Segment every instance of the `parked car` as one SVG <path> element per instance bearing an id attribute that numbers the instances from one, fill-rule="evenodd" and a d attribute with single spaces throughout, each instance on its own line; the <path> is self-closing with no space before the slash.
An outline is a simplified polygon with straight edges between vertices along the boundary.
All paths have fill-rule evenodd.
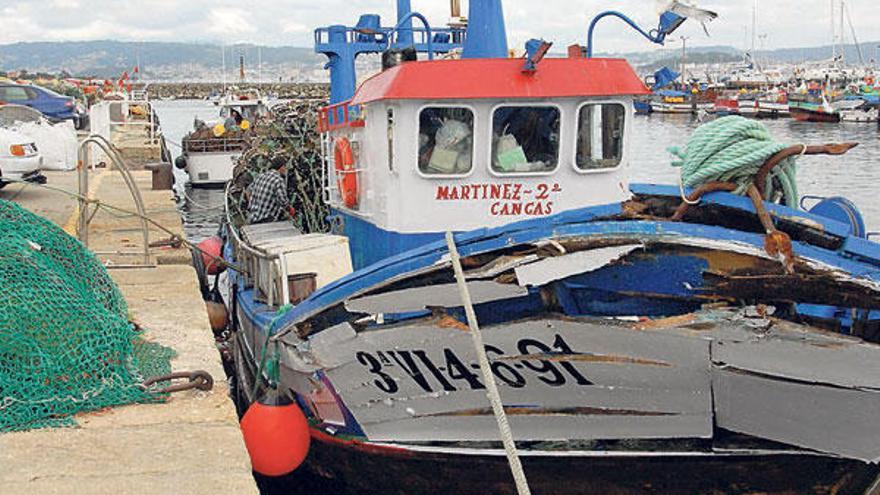
<path id="1" fill-rule="evenodd" d="M 28 106 L 40 111 L 50 119 L 58 121 L 68 119 L 73 120 L 76 127 L 80 127 L 81 116 L 74 98 L 61 95 L 51 90 L 39 86 L 9 83 L 0 84 L 0 103 L 10 103 Z"/>
<path id="2" fill-rule="evenodd" d="M 7 179 L 19 180 L 44 184 L 47 178 L 40 172 L 42 164 L 42 158 L 33 140 L 18 132 L 7 129 L 0 128 L 0 189 L 8 183 Z"/>

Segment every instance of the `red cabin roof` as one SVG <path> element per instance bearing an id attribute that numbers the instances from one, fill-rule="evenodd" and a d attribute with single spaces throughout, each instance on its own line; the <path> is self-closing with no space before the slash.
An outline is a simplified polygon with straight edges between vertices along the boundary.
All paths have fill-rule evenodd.
<path id="1" fill-rule="evenodd" d="M 538 99 L 568 97 L 590 97 L 650 94 L 648 89 L 624 59 L 579 58 L 547 58 L 539 63 L 537 71 L 530 73 L 523 72 L 524 59 L 469 59 L 408 62 L 384 71 L 366 80 L 355 94 L 351 104 L 362 104 L 382 100 L 504 99 Z"/>

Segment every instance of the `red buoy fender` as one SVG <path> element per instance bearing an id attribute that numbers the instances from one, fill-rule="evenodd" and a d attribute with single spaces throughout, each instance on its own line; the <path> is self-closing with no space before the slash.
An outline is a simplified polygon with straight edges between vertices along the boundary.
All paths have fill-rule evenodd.
<path id="1" fill-rule="evenodd" d="M 198 244 L 206 271 L 208 275 L 217 275 L 225 270 L 225 265 L 220 261 L 222 249 L 222 239 L 218 236 L 214 236 L 204 240 Z"/>
<path id="2" fill-rule="evenodd" d="M 357 173 L 355 169 L 355 162 L 351 142 L 346 137 L 340 137 L 336 139 L 334 146 L 334 160 L 337 179 L 337 186 L 344 205 L 348 208 L 355 209 L 358 205 L 358 182 Z"/>
<path id="3" fill-rule="evenodd" d="M 304 461 L 310 448 L 310 435 L 308 423 L 302 411 L 286 395 L 280 394 L 273 388 L 268 393 L 249 407 L 240 424 L 245 444 L 250 456 L 253 470 L 265 476 L 281 476 L 296 470 Z"/>

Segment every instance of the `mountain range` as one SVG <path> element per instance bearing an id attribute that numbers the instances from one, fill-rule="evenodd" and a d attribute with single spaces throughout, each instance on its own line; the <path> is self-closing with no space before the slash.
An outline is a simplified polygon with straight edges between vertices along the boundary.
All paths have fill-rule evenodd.
<path id="1" fill-rule="evenodd" d="M 65 72 L 75 76 L 105 78 L 117 77 L 124 71 L 130 71 L 138 64 L 142 76 L 147 79 L 190 80 L 216 80 L 239 77 L 238 62 L 243 59 L 246 69 L 251 77 L 257 72 L 261 72 L 265 80 L 311 80 L 322 77 L 321 67 L 327 60 L 310 48 L 287 46 L 261 46 L 250 44 L 240 44 L 225 46 L 204 43 L 134 42 L 101 40 L 74 42 L 23 42 L 0 45 L 0 71 L 20 71 L 54 73 Z M 758 59 L 790 63 L 829 59 L 831 55 L 830 45 L 804 48 L 784 48 L 757 52 Z M 643 52 L 604 54 L 610 56 L 623 56 L 640 69 L 646 70 L 678 59 L 681 51 L 673 46 L 662 49 Z M 742 57 L 742 51 L 731 46 L 701 46 L 687 49 L 688 59 L 694 62 L 729 62 Z M 878 53 L 880 42 L 861 43 L 864 60 L 869 63 Z M 859 61 L 856 45 L 845 45 L 846 60 L 853 64 Z"/>

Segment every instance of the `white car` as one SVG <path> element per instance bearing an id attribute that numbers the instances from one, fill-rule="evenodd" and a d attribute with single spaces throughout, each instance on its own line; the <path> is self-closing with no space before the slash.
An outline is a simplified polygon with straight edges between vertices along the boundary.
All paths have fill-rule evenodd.
<path id="1" fill-rule="evenodd" d="M 7 179 L 19 181 L 35 182 L 42 184 L 46 182 L 46 178 L 40 171 L 42 164 L 42 158 L 33 140 L 18 132 L 7 129 L 0 128 L 0 189 L 9 183 Z"/>

